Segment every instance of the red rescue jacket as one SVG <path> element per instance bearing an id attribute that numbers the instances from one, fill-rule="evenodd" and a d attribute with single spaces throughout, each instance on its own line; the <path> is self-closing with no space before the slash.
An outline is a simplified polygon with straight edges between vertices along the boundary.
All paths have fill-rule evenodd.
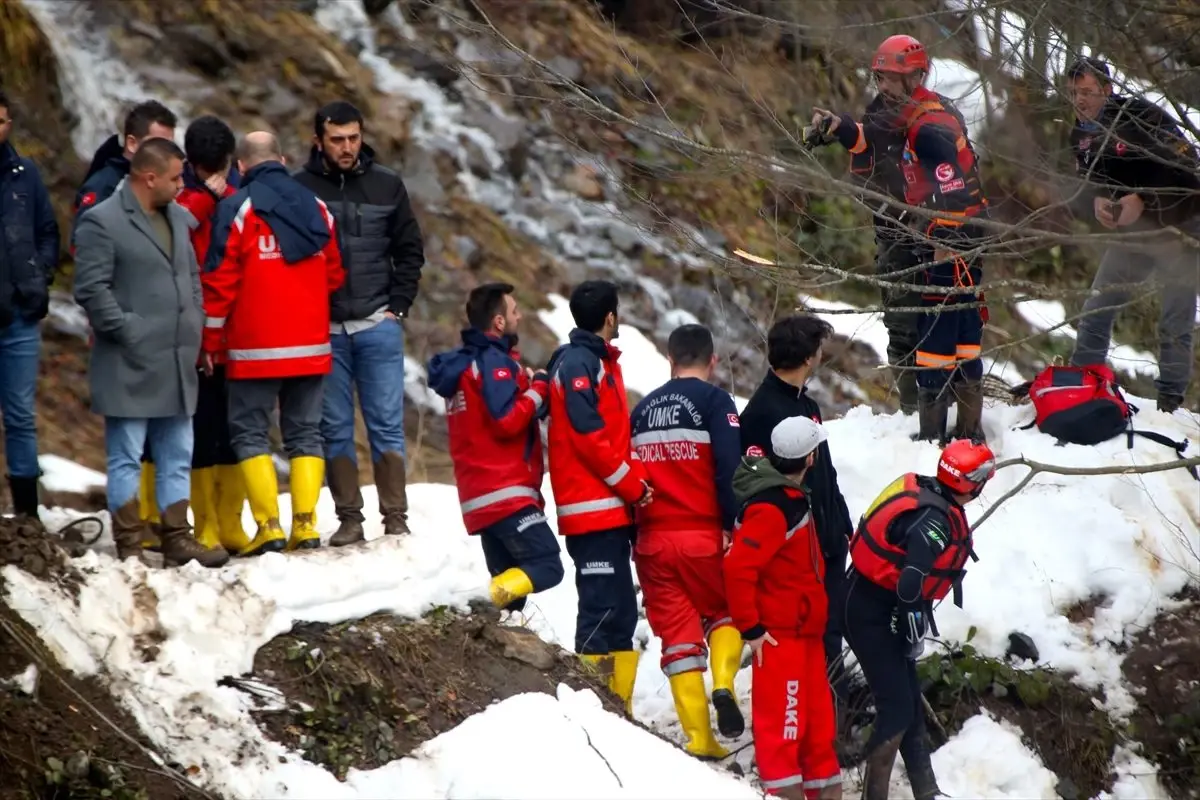
<path id="1" fill-rule="evenodd" d="M 197 221 L 197 225 L 191 230 L 190 238 L 199 266 L 205 264 L 212 237 L 213 220 L 215 216 L 219 200 L 204 184 L 194 181 L 189 182 L 185 170 L 185 186 L 176 197 L 176 202 L 188 210 Z M 220 363 L 224 361 L 225 353 L 223 347 L 212 354 L 214 361 Z M 227 186 L 221 198 L 229 197 L 236 193 L 236 188 Z"/>
<path id="2" fill-rule="evenodd" d="M 905 550 L 888 540 L 889 529 L 900 515 L 930 506 L 943 511 L 950 522 L 950 539 L 923 583 L 922 594 L 926 601 L 942 600 L 953 588 L 955 604 L 961 606 L 961 583 L 968 558 L 973 557 L 970 527 L 962 508 L 927 485 L 932 479 L 908 473 L 895 480 L 875 499 L 862 518 L 850 543 L 850 555 L 853 566 L 861 575 L 884 588 L 895 592 L 905 561 Z"/>
<path id="3" fill-rule="evenodd" d="M 767 631 L 777 638 L 821 637 L 828 621 L 828 601 L 824 585 L 825 566 L 808 501 L 803 491 L 789 486 L 776 485 L 754 495 L 746 502 L 735 525 L 731 545 L 724 558 L 724 572 L 727 603 L 735 625 L 746 639 L 757 638 Z"/>
<path id="4" fill-rule="evenodd" d="M 550 478 L 555 500 L 560 535 L 575 535 L 629 526 L 633 523 L 631 505 L 643 496 L 645 473 L 640 461 L 632 450 L 628 404 L 619 359 L 620 351 L 592 333 L 576 329 L 570 333 L 570 342 L 556 350 L 547 368 L 551 377 L 548 434 Z"/>
<path id="5" fill-rule="evenodd" d="M 203 350 L 214 354 L 225 350 L 229 379 L 264 379 L 328 374 L 332 365 L 330 341 L 330 294 L 343 284 L 344 274 L 333 218 L 323 203 L 294 180 L 277 161 L 254 166 L 244 177 L 240 190 L 220 202 L 202 280 L 206 315 Z"/>
<path id="6" fill-rule="evenodd" d="M 437 355 L 428 364 L 429 385 L 445 399 L 451 455 L 463 519 L 468 533 L 473 534 L 531 505 L 542 508 L 543 449 L 537 417 L 550 391 L 544 380 L 531 383 L 520 367 L 518 353 L 511 349 L 509 339 L 493 339 L 472 327 L 462 332 L 463 347 Z"/>

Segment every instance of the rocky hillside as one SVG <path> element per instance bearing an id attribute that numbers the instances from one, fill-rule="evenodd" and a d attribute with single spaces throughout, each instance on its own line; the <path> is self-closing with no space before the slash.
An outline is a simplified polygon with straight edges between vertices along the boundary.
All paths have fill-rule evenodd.
<path id="1" fill-rule="evenodd" d="M 928 41 L 936 56 L 985 62 L 957 16 L 930 0 L 888 4 L 885 13 L 871 4 L 822 0 L 804 3 L 805 28 L 762 15 L 794 4 L 731 3 L 713 18 L 662 11 L 675 3 L 592 3 L 579 0 L 438 2 L 361 0 L 209 0 L 191 5 L 125 0 L 0 0 L 4 86 L 16 103 L 16 146 L 43 168 L 66 232 L 71 198 L 93 149 L 113 131 L 123 103 L 153 96 L 168 102 L 186 120 L 207 112 L 222 115 L 241 131 L 263 126 L 278 131 L 293 164 L 308 154 L 313 109 L 338 96 L 361 105 L 369 120 L 368 138 L 383 161 L 402 169 L 426 235 L 428 263 L 408 330 L 408 354 L 418 363 L 456 341 L 465 289 L 483 280 L 506 279 L 517 285 L 525 309 L 548 308 L 548 297 L 591 275 L 615 277 L 628 289 L 625 322 L 660 338 L 689 314 L 719 329 L 725 351 L 723 379 L 731 389 L 746 394 L 762 371 L 762 330 L 808 295 L 869 305 L 877 290 L 857 277 L 870 273 L 873 249 L 869 218 L 851 194 L 813 176 L 844 172 L 844 155 L 803 151 L 796 137 L 815 103 L 859 111 L 868 93 L 859 66 L 892 17 Z M 1053 168 L 1064 133 L 1045 89 L 1009 80 L 1006 111 L 996 124 L 974 135 L 987 149 L 989 193 L 1000 218 L 1012 222 L 1039 208 L 1046 229 L 1069 231 L 1070 218 L 1055 207 L 1065 185 Z M 47 331 L 40 400 L 43 449 L 102 469 L 100 422 L 87 411 L 86 344 L 66 302 Z M 999 251 L 989 262 L 990 275 L 1034 282 L 1049 290 L 1086 285 L 1094 245 L 1045 242 L 1046 247 Z M 859 343 L 836 350 L 824 376 L 834 408 L 845 408 L 852 383 L 879 407 L 891 402 L 874 352 Z M 411 402 L 408 417 L 413 480 L 449 480 L 442 419 L 436 412 Z M 1011 310 L 1012 290 L 996 289 L 987 345 L 1022 343 L 1002 357 L 1030 367 L 1062 347 L 1037 338 Z M 543 364 L 557 340 L 531 313 L 522 339 L 528 362 Z M 1140 311 L 1122 322 L 1121 334 L 1153 351 L 1152 311 Z M 756 268 L 726 255 L 737 247 L 789 266 Z M 1032 146 L 1047 166 L 1036 178 L 1018 168 Z M 69 293 L 72 267 L 65 264 L 58 286 Z M 799 168 L 765 168 L 764 155 Z"/>

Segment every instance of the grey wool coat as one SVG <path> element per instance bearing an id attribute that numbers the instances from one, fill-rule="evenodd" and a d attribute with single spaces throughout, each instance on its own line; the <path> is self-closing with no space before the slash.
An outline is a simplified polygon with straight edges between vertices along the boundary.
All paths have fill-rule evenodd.
<path id="1" fill-rule="evenodd" d="M 166 253 L 127 181 L 111 197 L 84 213 L 77 226 L 74 296 L 86 313 L 95 336 L 89 368 L 92 411 L 105 417 L 160 418 L 194 414 L 198 390 L 198 362 L 203 323 L 203 304 L 199 270 L 189 233 L 196 220 L 183 208 L 172 202 L 167 210 L 173 234 L 173 253 Z"/>

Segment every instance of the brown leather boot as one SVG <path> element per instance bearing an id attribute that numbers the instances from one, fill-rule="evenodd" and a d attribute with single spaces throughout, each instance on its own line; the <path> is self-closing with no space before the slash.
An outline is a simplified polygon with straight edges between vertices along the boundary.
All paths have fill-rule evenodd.
<path id="1" fill-rule="evenodd" d="M 865 772 L 863 780 L 862 800 L 888 800 L 889 796 L 890 777 L 897 753 L 903 734 L 899 734 L 881 744 L 867 756 L 865 763 Z"/>
<path id="2" fill-rule="evenodd" d="M 399 452 L 385 452 L 380 460 L 374 463 L 374 471 L 385 535 L 402 535 L 410 533 L 407 523 L 406 470 L 405 459 Z"/>
<path id="3" fill-rule="evenodd" d="M 112 531 L 118 559 L 122 560 L 134 558 L 149 566 L 151 563 L 146 555 L 143 543 L 148 535 L 147 524 L 141 517 L 139 500 L 135 497 L 116 510 L 111 512 Z"/>
<path id="4" fill-rule="evenodd" d="M 189 500 L 181 500 L 166 508 L 162 513 L 162 553 L 165 566 L 179 566 L 194 560 L 203 566 L 213 568 L 222 566 L 230 560 L 229 554 L 221 547 L 210 549 L 196 541 L 187 517 Z"/>
<path id="5" fill-rule="evenodd" d="M 359 486 L 357 466 L 354 460 L 345 455 L 326 461 L 326 479 L 335 507 L 335 512 L 340 522 L 338 529 L 329 540 L 329 546 L 338 547 L 362 542 L 364 538 L 362 506 L 363 500 Z"/>
<path id="6" fill-rule="evenodd" d="M 952 390 L 956 400 L 957 418 L 953 438 L 970 439 L 978 444 L 986 442 L 982 426 L 983 394 L 981 381 L 967 381 L 952 384 Z"/>

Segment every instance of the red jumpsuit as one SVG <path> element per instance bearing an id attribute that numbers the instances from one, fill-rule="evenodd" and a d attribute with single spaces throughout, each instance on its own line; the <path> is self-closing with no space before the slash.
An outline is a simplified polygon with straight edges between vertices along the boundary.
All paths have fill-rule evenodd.
<path id="1" fill-rule="evenodd" d="M 653 502 L 636 510 L 638 531 L 634 555 L 647 618 L 654 633 L 662 639 L 661 667 L 667 676 L 708 668 L 708 636 L 716 629 L 733 624 L 726 607 L 722 571 L 722 532 L 731 530 L 737 509 L 732 487 L 732 475 L 740 461 L 740 425 L 733 400 L 727 392 L 699 378 L 674 378 L 641 400 L 632 413 L 632 442 L 655 493 Z"/>
<path id="2" fill-rule="evenodd" d="M 822 638 L 828 617 L 828 603 L 823 583 L 825 568 L 807 498 L 801 490 L 777 485 L 755 494 L 744 506 L 724 562 L 726 594 L 732 618 L 746 641 L 770 633 L 777 645 L 764 644 L 762 665 L 756 657 L 752 669 L 752 721 L 756 758 L 763 787 L 771 794 L 800 784 L 807 798 L 816 798 L 823 788 L 842 783 L 840 768 L 834 747 L 836 724 L 834 705 L 828 679 Z"/>

